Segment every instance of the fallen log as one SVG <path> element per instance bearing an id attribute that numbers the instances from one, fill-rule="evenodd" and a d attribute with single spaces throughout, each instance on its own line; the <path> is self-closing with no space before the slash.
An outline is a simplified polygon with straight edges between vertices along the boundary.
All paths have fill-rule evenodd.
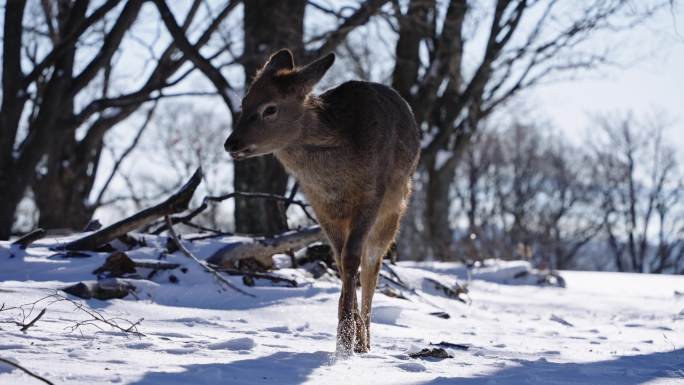
<path id="1" fill-rule="evenodd" d="M 136 268 L 142 268 L 156 270 L 172 270 L 180 267 L 180 263 L 172 263 L 156 261 L 141 261 L 133 260 L 125 253 L 121 251 L 116 251 L 107 257 L 103 265 L 94 270 L 93 273 L 99 277 L 123 277 L 137 272 Z"/>
<path id="2" fill-rule="evenodd" d="M 254 258 L 265 266 L 271 266 L 271 258 L 274 254 L 283 253 L 291 250 L 303 248 L 312 243 L 324 240 L 324 236 L 319 226 L 312 226 L 303 229 L 287 232 L 271 237 L 261 237 L 239 242 L 231 243 L 223 247 L 217 251 L 206 260 L 210 264 L 222 267 L 233 267 L 233 263 L 242 259 L 250 258 Z"/>
<path id="3" fill-rule="evenodd" d="M 137 289 L 132 284 L 126 281 L 113 278 L 97 281 L 83 281 L 73 285 L 60 289 L 65 293 L 70 294 L 83 299 L 89 299 L 93 298 L 101 300 L 106 300 L 118 298 L 119 299 L 123 298 L 133 293 Z"/>
<path id="4" fill-rule="evenodd" d="M 24 235 L 13 242 L 12 241 L 12 245 L 18 245 L 21 249 L 25 249 L 32 243 L 40 239 L 46 235 L 46 230 L 39 228 Z"/>
<path id="5" fill-rule="evenodd" d="M 86 236 L 68 243 L 59 248 L 66 250 L 93 250 L 113 240 L 150 223 L 161 217 L 163 217 L 186 210 L 195 191 L 202 179 L 202 170 L 200 166 L 195 172 L 188 182 L 178 191 L 166 200 L 159 204 L 139 212 L 132 216 Z"/>
<path id="6" fill-rule="evenodd" d="M 446 297 L 454 299 L 467 304 L 468 302 L 467 300 L 461 297 L 461 294 L 468 294 L 467 288 L 455 283 L 453 287 L 450 287 L 442 283 L 431 278 L 425 277 L 424 281 L 433 286 L 435 290 L 443 292 Z"/>

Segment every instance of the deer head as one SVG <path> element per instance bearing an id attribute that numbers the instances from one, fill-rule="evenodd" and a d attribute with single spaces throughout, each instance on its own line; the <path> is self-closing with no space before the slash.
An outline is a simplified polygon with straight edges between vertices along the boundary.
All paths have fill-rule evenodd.
<path id="1" fill-rule="evenodd" d="M 286 147 L 301 138 L 305 130 L 303 118 L 307 112 L 306 100 L 315 85 L 333 64 L 335 56 L 331 53 L 301 68 L 295 68 L 293 56 L 289 50 L 282 49 L 271 56 L 265 65 L 257 74 L 243 100 L 240 115 L 232 133 L 226 141 L 224 147 L 236 160 L 272 153 Z"/>

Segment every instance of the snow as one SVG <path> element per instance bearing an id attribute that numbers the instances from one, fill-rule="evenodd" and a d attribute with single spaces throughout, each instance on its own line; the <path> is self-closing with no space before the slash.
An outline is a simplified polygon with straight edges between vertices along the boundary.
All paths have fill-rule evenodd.
<path id="1" fill-rule="evenodd" d="M 242 338 L 236 338 L 221 342 L 218 342 L 210 344 L 207 347 L 212 350 L 220 350 L 224 349 L 231 350 L 245 350 L 243 351 L 251 350 L 256 346 L 255 341 L 251 338 L 246 337 Z"/>
<path id="2" fill-rule="evenodd" d="M 453 156 L 452 152 L 445 150 L 439 150 L 436 155 L 435 166 L 436 169 L 440 169 L 445 163 L 449 161 L 449 159 Z"/>
<path id="3" fill-rule="evenodd" d="M 314 279 L 302 269 L 285 268 L 277 272 L 301 282 L 296 288 L 274 286 L 258 279 L 255 287 L 243 287 L 240 277 L 228 277 L 233 283 L 256 295 L 254 299 L 222 288 L 205 273 L 180 254 L 165 255 L 166 261 L 182 264 L 188 269 L 159 272 L 150 280 L 122 278 L 136 286 L 136 296 L 106 301 L 73 299 L 123 325 L 143 319 L 137 328 L 144 336 L 133 336 L 103 325 L 71 328 L 86 316 L 68 302 L 38 301 L 32 315 L 47 307 L 44 317 L 24 334 L 10 321 L 23 319 L 18 309 L 0 312 L 0 357 L 14 361 L 57 384 L 286 384 L 488 384 L 511 385 L 540 384 L 684 384 L 684 297 L 674 291 L 684 291 L 684 278 L 677 276 L 562 271 L 566 287 L 537 286 L 538 276 L 523 273 L 531 269 L 526 262 L 491 261 L 470 271 L 458 263 L 400 263 L 393 269 L 414 291 L 406 292 L 407 300 L 376 293 L 372 321 L 371 352 L 336 361 L 334 354 L 339 283 L 336 279 Z M 49 249 L 67 239 L 44 239 L 25 251 L 0 241 L 0 303 L 8 307 L 34 302 L 69 284 L 96 279 L 91 272 L 102 264 L 108 253 L 92 253 L 86 258 L 70 258 Z M 453 359 L 411 359 L 408 354 L 441 342 L 468 345 L 469 349 L 445 348 Z M 157 260 L 162 254 L 165 237 L 146 237 L 147 246 L 126 253 L 135 260 Z M 430 278 L 448 285 L 467 283 L 469 304 L 452 299 L 425 283 Z M 0 365 L 0 385 L 37 384 L 36 380 L 7 365 Z M 188 242 L 189 249 L 203 259 L 234 238 Z M 430 315 L 437 310 L 450 314 L 449 320 Z M 171 274 L 178 278 L 175 284 L 170 281 Z"/>

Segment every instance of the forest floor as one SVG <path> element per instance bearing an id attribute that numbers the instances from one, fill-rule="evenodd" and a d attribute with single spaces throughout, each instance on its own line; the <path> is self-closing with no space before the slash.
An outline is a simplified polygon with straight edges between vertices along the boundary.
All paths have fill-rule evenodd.
<path id="1" fill-rule="evenodd" d="M 392 268 L 409 289 L 402 292 L 407 300 L 376 293 L 372 325 L 372 351 L 343 360 L 334 359 L 339 283 L 332 275 L 316 280 L 302 269 L 282 269 L 276 273 L 298 280 L 298 287 L 278 287 L 260 279 L 254 287 L 245 287 L 239 276 L 228 279 L 253 294 L 254 298 L 221 288 L 210 276 L 179 253 L 166 255 L 166 261 L 183 264 L 188 269 L 161 271 L 149 280 L 126 279 L 136 287 L 135 296 L 104 301 L 51 296 L 67 285 L 95 278 L 91 272 L 101 265 L 109 253 L 90 253 L 77 259 L 49 250 L 64 240 L 44 239 L 25 250 L 0 241 L 0 307 L 0 355 L 57 384 L 84 385 L 113 383 L 145 385 L 200 384 L 488 384 L 511 385 L 538 384 L 684 384 L 684 276 L 561 271 L 566 287 L 535 284 L 538 277 L 525 262 L 492 262 L 469 270 L 457 263 L 400 263 Z M 0 385 L 41 384 L 38 380 L 7 364 L 0 363 Z M 128 254 L 133 260 L 157 260 L 165 238 L 161 237 Z M 468 284 L 467 304 L 444 295 L 429 279 L 450 284 Z M 202 259 L 228 239 L 196 241 L 186 246 Z M 441 345 L 452 358 L 411 358 L 410 354 L 442 342 L 457 345 Z M 93 314 L 124 329 L 141 320 L 134 329 L 141 335 L 123 331 L 91 318 Z M 27 324 L 46 308 L 44 315 L 23 333 L 15 322 Z M 448 320 L 429 314 L 436 312 L 448 313 Z"/>

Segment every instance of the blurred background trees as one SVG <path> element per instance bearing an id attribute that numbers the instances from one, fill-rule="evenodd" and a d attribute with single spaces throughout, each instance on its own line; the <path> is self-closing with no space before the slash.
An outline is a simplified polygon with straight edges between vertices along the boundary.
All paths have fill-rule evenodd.
<path id="1" fill-rule="evenodd" d="M 443 259 L 526 258 L 548 268 L 581 268 L 663 272 L 683 272 L 682 180 L 676 151 L 665 140 L 666 121 L 644 122 L 632 115 L 596 117 L 591 137 L 583 141 L 568 137 L 518 104 L 528 90 L 545 83 L 563 81 L 607 68 L 619 53 L 620 42 L 615 38 L 674 6 L 670 1 L 587 0 L 568 2 L 553 0 L 383 0 L 335 1 L 197 0 L 181 2 L 130 0 L 14 0 L 3 3 L 2 103 L 0 113 L 0 240 L 32 227 L 81 229 L 95 216 L 108 222 L 161 199 L 185 180 L 199 164 L 206 170 L 202 194 L 218 195 L 231 191 L 258 192 L 287 196 L 297 193 L 296 184 L 271 155 L 233 164 L 222 151 L 222 143 L 239 113 L 240 99 L 251 78 L 270 53 L 284 46 L 292 49 L 301 64 L 330 51 L 338 52 L 338 62 L 321 86 L 330 86 L 353 77 L 386 83 L 397 89 L 412 106 L 424 140 L 421 161 L 415 180 L 415 193 L 398 242 L 397 254 L 406 259 Z M 240 198 L 213 207 L 199 219 L 205 227 L 251 234 L 274 234 L 308 221 L 294 210 L 288 219 L 280 213 L 287 208 L 272 200 Z"/>

